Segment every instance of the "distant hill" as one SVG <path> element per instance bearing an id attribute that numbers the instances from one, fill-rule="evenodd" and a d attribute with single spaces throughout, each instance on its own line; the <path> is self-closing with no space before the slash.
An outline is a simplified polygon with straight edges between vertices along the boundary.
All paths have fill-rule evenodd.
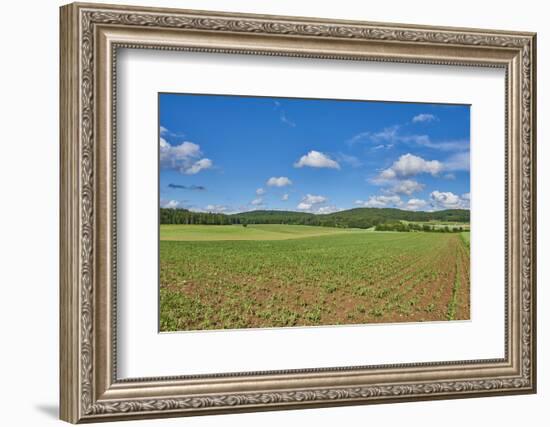
<path id="1" fill-rule="evenodd" d="M 355 208 L 328 214 L 317 214 L 289 211 L 276 211 L 264 210 L 247 212 L 231 215 L 232 216 L 246 221 L 251 224 L 274 224 L 272 223 L 315 225 L 357 228 L 369 228 L 378 224 L 398 221 L 402 220 L 411 221 L 430 221 L 430 220 L 463 222 L 466 223 L 470 221 L 470 211 L 460 209 L 431 212 L 409 211 L 392 208 Z"/>
<path id="2" fill-rule="evenodd" d="M 227 215 L 219 213 L 206 213 L 194 212 L 184 209 L 167 209 L 161 208 L 160 224 L 210 224 L 214 225 L 233 224 L 284 224 L 307 225 L 353 228 L 369 228 L 380 224 L 393 223 L 400 221 L 448 221 L 468 223 L 470 219 L 470 210 L 454 209 L 431 212 L 409 211 L 392 208 L 356 208 L 328 214 L 315 214 L 303 212 L 270 210 L 259 210 Z"/>

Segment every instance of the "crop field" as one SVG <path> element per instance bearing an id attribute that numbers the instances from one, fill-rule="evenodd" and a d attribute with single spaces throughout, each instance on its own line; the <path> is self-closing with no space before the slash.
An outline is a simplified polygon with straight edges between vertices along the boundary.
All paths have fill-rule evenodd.
<path id="1" fill-rule="evenodd" d="M 426 321 L 470 319 L 470 267 L 468 242 L 470 233 L 380 232 L 337 228 L 281 225 L 217 226 L 183 225 L 162 225 L 160 248 L 160 326 L 162 331 L 223 329 Z"/>

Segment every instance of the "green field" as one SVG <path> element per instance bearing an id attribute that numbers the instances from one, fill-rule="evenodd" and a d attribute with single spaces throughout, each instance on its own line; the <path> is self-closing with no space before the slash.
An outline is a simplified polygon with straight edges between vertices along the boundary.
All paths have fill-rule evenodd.
<path id="1" fill-rule="evenodd" d="M 292 225 L 230 225 L 226 226 L 198 225 L 162 225 L 160 233 L 160 319 L 162 331 L 323 325 L 464 319 L 469 319 L 469 252 L 462 233 L 423 233 L 375 232 L 366 230 Z"/>
<path id="2" fill-rule="evenodd" d="M 239 225 L 161 225 L 160 230 L 160 240 L 166 240 L 189 241 L 211 241 L 234 240 L 283 240 L 319 236 L 323 236 L 346 233 L 347 234 L 357 232 L 364 233 L 364 230 L 299 225 L 260 224 L 262 225 L 249 225 L 246 227 Z"/>
<path id="3" fill-rule="evenodd" d="M 468 230 L 467 232 L 463 232 L 461 233 L 461 237 L 464 243 L 468 249 L 469 251 L 470 245 L 470 233 Z"/>

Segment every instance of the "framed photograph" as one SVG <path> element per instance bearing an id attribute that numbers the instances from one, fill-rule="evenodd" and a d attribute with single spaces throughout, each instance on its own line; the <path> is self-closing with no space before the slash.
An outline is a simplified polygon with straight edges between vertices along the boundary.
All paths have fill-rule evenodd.
<path id="1" fill-rule="evenodd" d="M 512 394 L 536 392 L 536 332 L 535 33 L 436 27 L 74 3 L 61 8 L 61 215 L 60 352 L 61 418 L 72 423 Z"/>

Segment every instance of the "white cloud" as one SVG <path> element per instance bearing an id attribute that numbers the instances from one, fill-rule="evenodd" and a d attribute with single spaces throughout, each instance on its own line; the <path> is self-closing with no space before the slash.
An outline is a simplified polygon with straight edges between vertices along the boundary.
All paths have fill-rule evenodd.
<path id="1" fill-rule="evenodd" d="M 250 202 L 250 204 L 255 206 L 262 205 L 263 203 L 263 198 L 259 197 L 255 199 Z"/>
<path id="2" fill-rule="evenodd" d="M 192 157 L 197 157 L 201 155 L 200 146 L 191 142 L 186 141 L 178 145 L 173 146 L 167 142 L 164 138 L 160 137 L 160 158 L 161 162 L 169 162 L 173 163 L 179 160 L 186 159 Z"/>
<path id="3" fill-rule="evenodd" d="M 356 200 L 354 203 L 363 207 L 379 208 L 390 207 L 401 206 L 403 202 L 400 197 L 396 195 L 388 196 L 381 195 L 379 196 L 372 196 L 366 201 L 360 200 Z"/>
<path id="4" fill-rule="evenodd" d="M 283 176 L 279 177 L 273 177 L 269 178 L 266 184 L 269 186 L 280 187 L 282 187 L 287 186 L 292 184 L 292 182 L 288 177 L 284 177 Z"/>
<path id="5" fill-rule="evenodd" d="M 162 167 L 177 170 L 181 173 L 190 175 L 198 173 L 202 170 L 211 168 L 213 166 L 213 162 L 207 158 L 200 158 L 202 154 L 200 146 L 192 142 L 186 141 L 178 145 L 170 145 L 162 136 L 159 141 L 160 151 L 160 162 Z"/>
<path id="6" fill-rule="evenodd" d="M 461 197 L 464 199 L 469 201 L 470 199 L 470 192 L 466 193 L 464 193 Z"/>
<path id="7" fill-rule="evenodd" d="M 377 184 L 382 184 L 387 183 L 387 181 L 393 180 L 396 178 L 396 174 L 394 170 L 390 168 L 384 170 L 375 178 L 372 181 Z"/>
<path id="8" fill-rule="evenodd" d="M 206 206 L 205 211 L 212 213 L 223 213 L 227 211 L 228 210 L 227 206 L 221 205 L 214 205 L 210 204 Z"/>
<path id="9" fill-rule="evenodd" d="M 406 179 L 407 180 L 398 181 L 386 191 L 391 193 L 411 195 L 412 194 L 420 191 L 424 188 L 424 184 L 418 182 L 414 180 Z"/>
<path id="10" fill-rule="evenodd" d="M 413 123 L 424 122 L 429 122 L 437 120 L 436 116 L 432 115 L 434 114 L 422 113 L 424 114 L 419 114 L 413 117 L 412 121 Z"/>
<path id="11" fill-rule="evenodd" d="M 396 161 L 395 161 L 391 167 L 381 172 L 378 178 L 380 180 L 388 180 L 398 178 L 404 178 L 409 177 L 423 173 L 427 173 L 435 176 L 441 172 L 444 168 L 444 164 L 437 160 L 426 160 L 421 157 L 409 153 L 404 155 L 403 155 Z"/>
<path id="12" fill-rule="evenodd" d="M 307 195 L 303 197 L 300 203 L 298 204 L 297 209 L 301 210 L 305 210 L 320 209 L 317 205 L 325 204 L 328 200 L 328 198 L 324 196 L 318 195 L 307 194 Z"/>
<path id="13" fill-rule="evenodd" d="M 340 211 L 341 209 L 333 205 L 329 205 L 331 206 L 323 206 L 318 208 L 316 212 L 318 214 L 328 214 Z"/>
<path id="14" fill-rule="evenodd" d="M 409 201 L 405 204 L 404 209 L 411 210 L 421 210 L 427 206 L 428 202 L 424 200 L 420 199 L 412 198 L 414 199 L 407 200 Z"/>
<path id="15" fill-rule="evenodd" d="M 462 196 L 457 195 L 451 192 L 441 192 L 436 190 L 431 193 L 430 197 L 435 208 L 444 209 L 469 209 L 469 192 Z"/>
<path id="16" fill-rule="evenodd" d="M 177 208 L 179 206 L 180 202 L 175 200 L 171 200 L 164 202 L 161 206 L 164 208 L 173 209 Z"/>
<path id="17" fill-rule="evenodd" d="M 260 196 L 265 194 L 265 190 L 262 188 L 258 188 L 256 191 L 256 195 Z"/>
<path id="18" fill-rule="evenodd" d="M 352 137 L 347 143 L 351 145 L 364 140 L 373 144 L 371 150 L 379 150 L 383 148 L 390 149 L 397 143 L 401 143 L 409 145 L 416 145 L 442 151 L 465 151 L 469 150 L 469 140 L 432 141 L 428 135 L 422 134 L 404 134 L 400 133 L 401 126 L 396 125 L 384 129 L 378 132 L 372 132 L 368 131 L 359 133 Z"/>
<path id="19" fill-rule="evenodd" d="M 288 201 L 289 197 L 289 194 L 284 194 L 281 198 L 282 201 Z"/>
<path id="20" fill-rule="evenodd" d="M 325 196 L 308 194 L 301 200 L 304 202 L 312 204 L 317 204 L 324 203 L 328 200 Z"/>
<path id="21" fill-rule="evenodd" d="M 294 167 L 299 168 L 306 166 L 310 167 L 319 168 L 323 168 L 340 169 L 339 163 L 335 161 L 325 154 L 314 150 L 312 150 L 307 154 L 303 156 L 295 163 L 294 162 Z"/>
<path id="22" fill-rule="evenodd" d="M 159 127 L 160 135 L 173 137 L 174 138 L 182 138 L 186 135 L 184 133 L 178 132 L 174 132 L 165 127 L 161 125 Z"/>
<path id="23" fill-rule="evenodd" d="M 197 173 L 204 169 L 209 169 L 211 168 L 213 164 L 211 160 L 207 158 L 202 158 L 204 159 L 199 160 L 191 165 L 190 167 L 184 170 L 184 174 L 192 175 Z"/>
<path id="24" fill-rule="evenodd" d="M 388 142 L 395 141 L 398 137 L 398 133 L 399 125 L 389 127 L 385 128 L 382 131 L 376 132 L 367 131 L 358 133 L 348 140 L 348 144 L 352 145 L 363 140 L 367 140 L 371 142 L 379 144 L 375 149 L 385 148 L 385 145 L 379 143 L 384 142 Z"/>

